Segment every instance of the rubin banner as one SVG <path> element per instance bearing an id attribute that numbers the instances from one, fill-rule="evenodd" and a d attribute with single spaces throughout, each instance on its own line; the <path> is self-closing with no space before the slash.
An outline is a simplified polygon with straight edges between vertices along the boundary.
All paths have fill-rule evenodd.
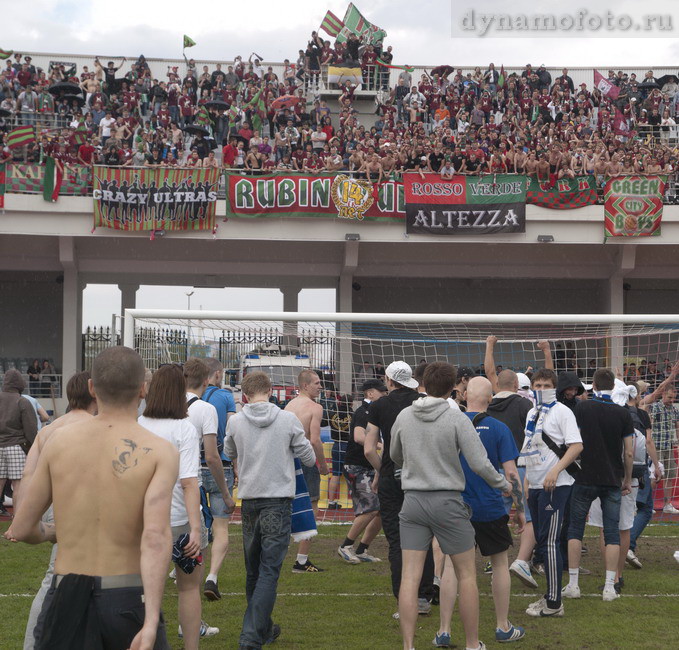
<path id="1" fill-rule="evenodd" d="M 129 168 L 95 166 L 93 188 L 94 210 L 94 226 L 128 231 L 151 230 L 214 230 L 219 170 L 213 169 Z"/>
<path id="2" fill-rule="evenodd" d="M 663 208 L 663 197 L 667 180 L 667 176 L 627 176 L 611 178 L 605 185 L 605 237 L 624 237 L 659 236 L 661 232 L 661 223 Z"/>
<path id="3" fill-rule="evenodd" d="M 402 221 L 405 214 L 402 184 L 392 181 L 376 186 L 365 180 L 353 179 L 344 174 L 332 176 L 292 176 L 276 175 L 252 177 L 235 174 L 226 174 L 226 215 L 241 217 L 304 217 L 339 218 L 357 220 Z"/>
<path id="4" fill-rule="evenodd" d="M 513 175 L 487 175 L 482 177 L 464 176 L 455 176 L 450 180 L 442 180 L 438 174 L 424 174 L 424 179 L 417 173 L 407 173 L 403 175 L 406 206 L 406 232 L 410 234 L 454 235 L 470 235 L 525 232 L 526 177 Z"/>

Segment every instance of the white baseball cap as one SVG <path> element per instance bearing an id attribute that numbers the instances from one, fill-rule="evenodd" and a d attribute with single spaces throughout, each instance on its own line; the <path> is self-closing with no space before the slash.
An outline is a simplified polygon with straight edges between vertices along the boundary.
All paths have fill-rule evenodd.
<path id="1" fill-rule="evenodd" d="M 517 376 L 519 388 L 519 389 L 526 388 L 530 388 L 531 386 L 531 382 L 528 376 L 524 373 L 517 372 Z"/>
<path id="2" fill-rule="evenodd" d="M 386 376 L 395 382 L 412 389 L 416 389 L 419 385 L 418 381 L 412 378 L 412 368 L 405 361 L 396 361 L 389 364 L 385 370 Z"/>

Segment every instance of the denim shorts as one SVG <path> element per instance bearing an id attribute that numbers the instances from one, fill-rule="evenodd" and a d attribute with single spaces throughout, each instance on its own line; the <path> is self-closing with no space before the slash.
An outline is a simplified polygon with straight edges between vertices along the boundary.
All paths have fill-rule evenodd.
<path id="1" fill-rule="evenodd" d="M 225 519 L 229 519 L 230 515 L 227 511 L 226 506 L 220 491 L 209 468 L 201 467 L 201 473 L 202 485 L 208 495 L 209 499 L 210 512 L 214 518 Z M 234 478 L 233 466 L 224 467 L 224 475 L 229 492 L 233 492 Z"/>
<path id="2" fill-rule="evenodd" d="M 345 457 L 348 443 L 335 441 L 334 440 L 332 448 L 332 476 L 341 476 L 343 472 L 344 459 Z"/>
<path id="3" fill-rule="evenodd" d="M 583 540 L 586 518 L 595 499 L 600 498 L 605 545 L 620 545 L 619 523 L 620 525 L 621 487 L 582 485 L 576 483 L 572 487 L 570 503 L 570 522 L 568 530 L 568 539 Z"/>
<path id="4" fill-rule="evenodd" d="M 310 499 L 313 502 L 318 501 L 320 497 L 320 472 L 316 464 L 310 467 L 302 464 L 302 469 Z"/>

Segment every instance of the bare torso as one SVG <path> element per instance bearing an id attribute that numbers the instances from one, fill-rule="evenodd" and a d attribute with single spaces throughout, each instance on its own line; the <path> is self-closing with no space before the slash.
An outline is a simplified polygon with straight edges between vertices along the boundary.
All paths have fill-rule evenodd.
<path id="1" fill-rule="evenodd" d="M 322 407 L 317 403 L 306 396 L 300 395 L 291 400 L 286 406 L 284 410 L 294 413 L 300 421 L 304 429 L 307 439 L 310 439 L 310 429 L 311 421 L 315 411 L 317 413 L 320 408 L 322 412 Z"/>
<path id="2" fill-rule="evenodd" d="M 146 490 L 160 464 L 176 461 L 176 452 L 171 445 L 132 421 L 121 424 L 95 417 L 63 427 L 42 450 L 50 472 L 57 537 L 59 544 L 55 567 L 56 574 L 74 573 L 97 576 L 135 574 L 140 573 L 140 550 Z"/>

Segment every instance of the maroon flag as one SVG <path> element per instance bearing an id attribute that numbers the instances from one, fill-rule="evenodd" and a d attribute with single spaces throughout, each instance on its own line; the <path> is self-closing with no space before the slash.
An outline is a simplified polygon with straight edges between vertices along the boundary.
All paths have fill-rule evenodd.
<path id="1" fill-rule="evenodd" d="M 616 135 L 629 136 L 630 134 L 630 128 L 628 124 L 627 120 L 621 111 L 614 107 L 613 131 Z"/>
<path id="2" fill-rule="evenodd" d="M 613 84 L 604 77 L 596 70 L 594 70 L 594 87 L 600 91 L 603 95 L 615 100 L 618 96 L 620 91 L 618 87 Z"/>

